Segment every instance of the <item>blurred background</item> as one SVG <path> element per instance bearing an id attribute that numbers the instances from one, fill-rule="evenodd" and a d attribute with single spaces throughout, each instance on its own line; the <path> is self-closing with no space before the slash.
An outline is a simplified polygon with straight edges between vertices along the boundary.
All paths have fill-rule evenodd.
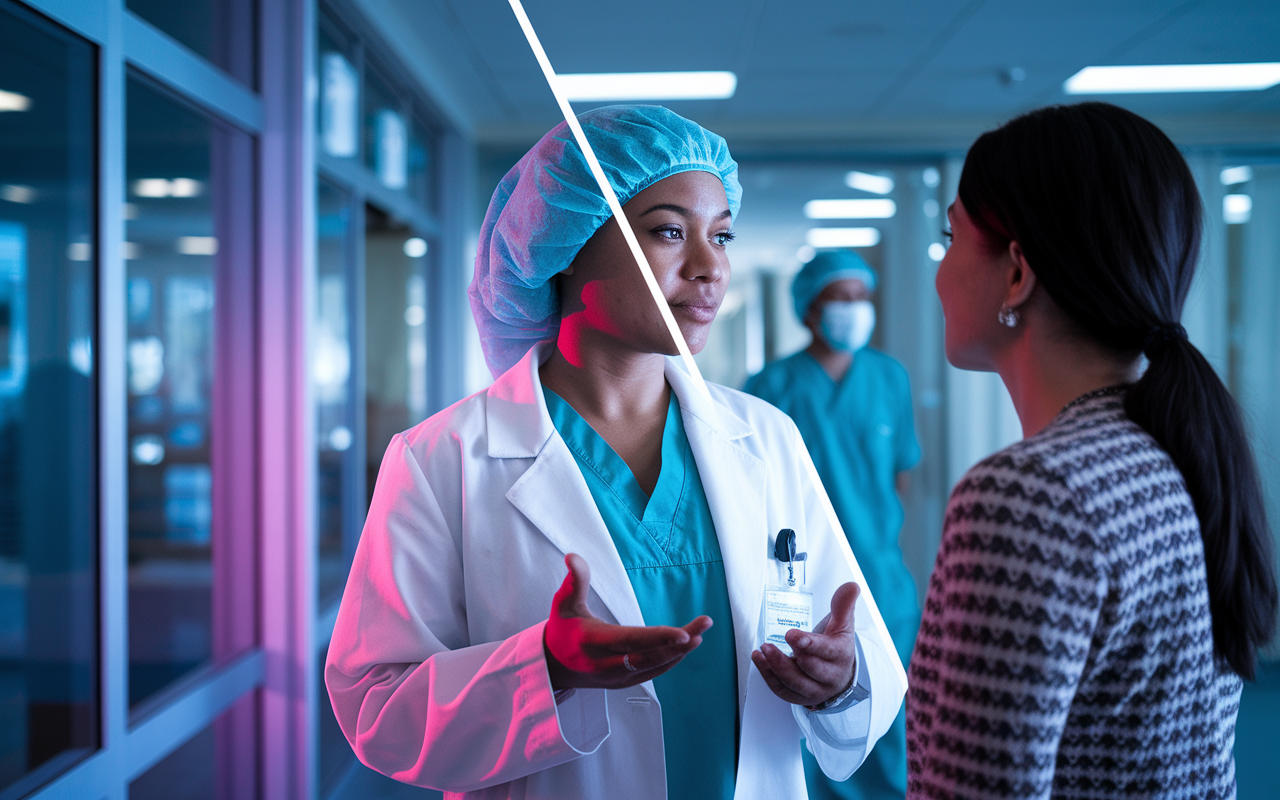
<path id="1" fill-rule="evenodd" d="M 0 798 L 313 798 L 432 797 L 359 767 L 335 723 L 319 673 L 383 449 L 393 435 L 489 384 L 465 296 L 480 222 L 495 183 L 560 116 L 506 2 L 491 0 L 0 0 Z M 900 544 L 922 593 L 933 561 L 949 487 L 972 463 L 1021 435 L 1010 401 L 996 376 L 960 372 L 946 365 L 933 274 L 946 249 L 941 233 L 967 147 L 978 134 L 1029 108 L 1071 100 L 1108 99 L 1153 119 L 1181 146 L 1204 196 L 1207 237 L 1184 325 L 1245 407 L 1275 527 L 1280 518 L 1280 5 L 1268 0 L 1083 0 L 1071 4 L 1006 0 L 914 0 L 877 4 L 814 0 L 689 0 L 638 4 L 599 0 L 530 0 L 527 10 L 560 74 L 718 71 L 702 99 L 655 99 L 728 138 L 745 186 L 729 294 L 699 364 L 709 379 L 732 386 L 809 341 L 790 305 L 790 276 L 821 248 L 852 247 L 880 272 L 874 346 L 906 365 L 923 460 L 912 472 Z M 1241 799 L 1280 797 L 1274 762 L 1280 747 L 1280 644 L 1273 644 L 1257 682 L 1244 689 L 1235 746 Z M 1102 83 L 1068 94 L 1068 81 L 1089 66 L 1261 63 L 1223 91 L 1119 91 Z"/>

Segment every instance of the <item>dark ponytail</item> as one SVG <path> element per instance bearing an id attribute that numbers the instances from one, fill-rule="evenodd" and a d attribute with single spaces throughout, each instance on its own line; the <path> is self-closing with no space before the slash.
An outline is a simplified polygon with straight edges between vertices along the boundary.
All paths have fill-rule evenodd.
<path id="1" fill-rule="evenodd" d="M 1261 483 L 1238 405 L 1203 355 L 1189 342 L 1179 322 L 1200 250 L 1202 210 L 1199 193 L 1184 159 L 1163 132 L 1146 120 L 1113 104 L 1087 103 L 1035 110 L 981 136 L 969 151 L 959 186 L 960 201 L 991 244 L 1002 247 L 1017 239 L 1043 288 L 1086 335 L 1120 355 L 1147 355 L 1149 367 L 1125 395 L 1125 411 L 1165 449 L 1181 472 L 1197 513 L 1203 540 L 1216 657 L 1245 679 L 1254 679 L 1257 649 L 1268 640 L 1276 621 L 1278 597 L 1270 533 L 1265 515 Z"/>

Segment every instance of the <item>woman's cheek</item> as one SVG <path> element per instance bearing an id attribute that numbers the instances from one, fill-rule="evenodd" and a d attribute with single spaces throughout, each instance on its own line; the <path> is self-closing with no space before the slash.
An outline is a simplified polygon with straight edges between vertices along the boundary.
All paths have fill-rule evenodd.
<path id="1" fill-rule="evenodd" d="M 951 316 L 948 312 L 951 298 L 950 293 L 950 279 L 952 257 L 949 251 L 940 263 L 935 278 L 935 288 L 943 309 L 945 319 Z"/>

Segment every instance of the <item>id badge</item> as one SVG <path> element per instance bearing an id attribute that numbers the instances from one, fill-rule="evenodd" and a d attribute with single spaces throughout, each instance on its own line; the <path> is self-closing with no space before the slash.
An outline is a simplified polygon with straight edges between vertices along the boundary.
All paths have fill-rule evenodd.
<path id="1" fill-rule="evenodd" d="M 809 592 L 783 586 L 766 586 L 764 596 L 764 641 L 773 644 L 789 657 L 794 653 L 785 639 L 785 633 L 793 628 L 808 632 L 812 627 L 813 595 Z"/>

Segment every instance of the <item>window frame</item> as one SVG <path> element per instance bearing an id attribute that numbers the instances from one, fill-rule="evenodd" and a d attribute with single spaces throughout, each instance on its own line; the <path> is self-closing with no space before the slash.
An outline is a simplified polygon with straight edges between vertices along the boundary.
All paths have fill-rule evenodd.
<path id="1" fill-rule="evenodd" d="M 96 45 L 96 217 L 97 447 L 99 748 L 31 773 L 46 780 L 36 789 L 25 779 L 2 796 L 23 794 L 31 798 L 127 797 L 129 783 L 203 730 L 243 699 L 270 687 L 261 631 L 265 607 L 254 603 L 254 592 L 231 613 L 246 616 L 255 645 L 228 661 L 196 671 L 131 712 L 128 701 L 128 652 L 127 479 L 126 294 L 126 268 L 121 252 L 124 236 L 125 163 L 125 97 L 127 76 L 134 73 L 164 88 L 166 94 L 258 139 L 265 133 L 264 93 L 253 92 L 127 10 L 122 0 L 86 4 L 68 0 L 20 0 L 21 4 Z M 260 482 L 250 477 L 234 489 L 232 519 L 224 520 L 221 543 L 241 565 L 257 562 L 262 542 L 257 497 Z M 248 303 L 243 314 L 244 328 L 219 330 L 216 349 L 241 353 L 258 347 L 254 332 L 263 311 Z M 217 472 L 260 465 L 263 442 L 249 436 Z M 273 193 L 288 194 L 289 185 L 267 185 L 258 169 L 254 144 L 254 196 L 261 207 Z M 280 1 L 262 0 L 258 13 L 263 20 L 276 17 L 275 31 L 283 35 Z M 239 734 L 253 737 L 262 726 L 260 720 L 239 713 L 231 718 Z M 251 359 L 248 368 L 232 380 L 238 390 L 258 381 L 258 359 Z M 258 410 L 240 405 L 232 413 L 256 431 Z M 253 263 L 261 263 L 262 236 L 243 244 Z M 271 761 L 261 745 L 253 755 L 266 771 Z M 236 286 L 252 286 L 259 276 L 240 274 Z M 262 208 L 250 212 L 261 231 Z"/>
<path id="2" fill-rule="evenodd" d="M 246 734 L 255 736 L 257 791 L 261 797 L 314 797 L 319 792 L 316 725 L 322 681 L 315 657 L 329 641 L 338 603 L 319 608 L 316 597 L 315 450 L 309 351 L 314 283 L 314 210 L 317 172 L 346 189 L 355 186 L 353 232 L 361 233 L 366 202 L 390 213 L 432 243 L 426 277 L 429 359 L 428 413 L 457 401 L 463 390 L 466 308 L 441 301 L 465 292 L 464 254 L 474 147 L 399 63 L 382 58 L 378 65 L 404 95 L 405 120 L 432 133 L 433 175 L 427 204 L 415 201 L 410 190 L 388 191 L 366 170 L 349 170 L 316 154 L 314 84 L 318 0 L 257 0 L 257 88 L 247 87 L 125 8 L 125 0 L 17 0 L 97 46 L 96 115 L 97 387 L 99 748 L 72 763 L 62 763 L 40 788 L 24 781 L 28 798 L 127 798 L 129 784 L 230 710 L 252 706 L 252 717 L 234 714 Z M 256 157 L 252 292 L 238 336 L 251 339 L 252 419 L 243 420 L 250 435 L 234 457 L 251 469 L 252 499 L 240 506 L 247 523 L 236 529 L 235 542 L 257 560 L 253 582 L 258 601 L 250 613 L 257 646 L 227 662 L 196 671 L 130 714 L 127 689 L 128 649 L 127 378 L 126 374 L 127 272 L 121 251 L 125 236 L 125 91 L 129 73 L 142 75 L 179 99 L 254 137 Z M 325 8 L 366 41 L 381 42 L 355 2 L 336 0 Z"/>

